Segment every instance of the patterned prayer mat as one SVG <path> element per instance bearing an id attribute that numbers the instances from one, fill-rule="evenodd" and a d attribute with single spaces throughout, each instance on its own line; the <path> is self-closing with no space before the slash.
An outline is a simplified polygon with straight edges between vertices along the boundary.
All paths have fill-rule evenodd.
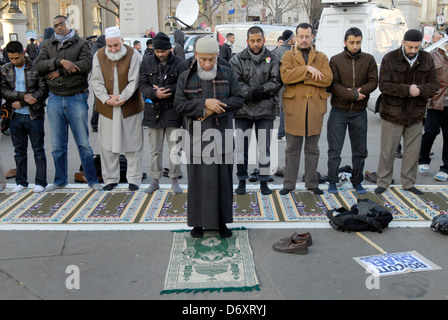
<path id="1" fill-rule="evenodd" d="M 218 232 L 214 232 L 206 231 L 203 238 L 199 239 L 191 238 L 189 231 L 174 232 L 174 238 L 169 265 L 166 276 L 164 289 L 160 294 L 180 293 L 182 292 L 189 293 L 221 291 L 227 292 L 234 291 L 246 291 L 259 290 L 259 282 L 256 273 L 252 250 L 249 241 L 248 230 L 233 230 L 233 237 L 226 239 L 221 238 Z"/>
<path id="2" fill-rule="evenodd" d="M 187 218 L 187 193 L 185 190 L 183 194 L 174 194 L 168 190 L 157 190 L 146 207 L 144 216 L 140 220 L 141 223 L 168 222 L 186 222 Z M 249 191 L 244 195 L 238 195 L 234 194 L 233 217 L 235 222 L 275 222 L 279 221 L 277 210 L 274 202 L 272 196 L 264 196 L 258 191 Z"/>
<path id="3" fill-rule="evenodd" d="M 49 192 L 34 194 L 30 188 L 18 193 L 12 193 L 7 190 L 0 192 L 0 224 L 117 224 L 186 223 L 187 203 L 187 191 L 181 194 L 174 194 L 168 189 L 159 190 L 150 196 L 141 189 L 135 193 L 120 188 L 107 192 L 97 192 L 89 188 L 68 188 Z M 359 195 L 352 190 L 340 188 L 336 196 L 325 191 L 323 195 L 318 196 L 303 188 L 299 188 L 293 192 L 283 196 L 276 190 L 269 196 L 262 195 L 258 190 L 250 190 L 244 195 L 234 195 L 233 216 L 235 222 L 327 222 L 326 210 L 344 207 L 348 209 L 357 202 L 357 198 L 368 198 L 388 209 L 393 215 L 395 221 L 428 221 L 439 214 L 448 212 L 448 186 L 419 186 L 425 195 L 417 196 L 398 187 L 392 187 L 380 195 L 375 195 L 373 186 L 366 186 L 367 194 Z"/>

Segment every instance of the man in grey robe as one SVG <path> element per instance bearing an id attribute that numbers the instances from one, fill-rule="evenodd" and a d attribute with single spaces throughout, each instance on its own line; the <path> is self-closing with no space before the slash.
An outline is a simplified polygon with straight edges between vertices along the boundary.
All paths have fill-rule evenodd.
<path id="1" fill-rule="evenodd" d="M 127 161 L 127 179 L 130 191 L 136 191 L 140 187 L 142 176 L 143 137 L 143 101 L 141 93 L 138 88 L 141 60 L 141 55 L 133 48 L 124 45 L 120 30 L 116 27 L 112 27 L 105 30 L 106 40 L 106 46 L 98 51 L 94 57 L 90 84 L 97 99 L 96 110 L 100 115 L 99 120 L 98 131 L 101 160 L 102 176 L 105 183 L 103 190 L 109 191 L 118 185 L 120 178 L 120 171 L 119 158 L 120 154 L 125 154 Z"/>
<path id="2" fill-rule="evenodd" d="M 195 54 L 196 59 L 189 71 L 184 72 L 179 78 L 174 105 L 178 113 L 184 117 L 184 128 L 189 133 L 185 136 L 183 148 L 187 155 L 188 190 L 187 205 L 187 220 L 188 226 L 192 227 L 191 236 L 195 238 L 202 238 L 204 229 L 218 229 L 222 238 L 232 237 L 232 233 L 225 224 L 233 222 L 233 131 L 233 113 L 242 107 L 244 102 L 244 97 L 238 82 L 232 70 L 217 63 L 219 47 L 215 40 L 208 36 L 197 41 Z"/>

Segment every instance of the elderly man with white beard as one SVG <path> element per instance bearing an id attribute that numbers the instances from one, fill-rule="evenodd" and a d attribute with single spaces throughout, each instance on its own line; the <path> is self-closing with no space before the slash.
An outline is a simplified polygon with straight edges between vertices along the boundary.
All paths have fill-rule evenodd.
<path id="1" fill-rule="evenodd" d="M 232 177 L 233 167 L 233 113 L 242 107 L 244 102 L 244 97 L 236 77 L 231 69 L 218 63 L 219 44 L 213 38 L 206 36 L 197 41 L 195 54 L 196 60 L 188 71 L 183 72 L 178 80 L 174 106 L 177 112 L 185 118 L 184 129 L 188 131 L 188 137 L 189 145 L 184 145 L 183 149 L 187 154 L 188 191 L 187 202 L 187 220 L 188 226 L 192 227 L 191 236 L 195 238 L 202 238 L 204 229 L 219 230 L 221 237 L 226 238 L 233 236 L 231 231 L 225 224 L 233 222 L 233 181 Z"/>
<path id="2" fill-rule="evenodd" d="M 96 110 L 99 114 L 98 132 L 101 160 L 102 175 L 105 185 L 103 190 L 109 191 L 118 185 L 120 178 L 120 171 L 119 158 L 120 154 L 125 154 L 127 161 L 127 179 L 130 191 L 137 191 L 141 183 L 142 175 L 143 135 L 143 100 L 142 95 L 138 87 L 141 61 L 141 55 L 133 48 L 125 45 L 120 31 L 116 26 L 105 29 L 106 46 L 98 51 L 94 57 L 90 84 L 96 96 Z"/>

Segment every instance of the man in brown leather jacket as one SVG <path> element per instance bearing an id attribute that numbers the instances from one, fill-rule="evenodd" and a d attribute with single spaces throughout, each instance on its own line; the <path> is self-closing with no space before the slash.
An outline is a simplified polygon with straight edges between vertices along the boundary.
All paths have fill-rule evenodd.
<path id="1" fill-rule="evenodd" d="M 429 53 L 420 50 L 423 36 L 420 31 L 412 29 L 405 34 L 403 44 L 400 48 L 387 54 L 383 59 L 380 71 L 379 85 L 382 95 L 380 114 L 383 119 L 381 137 L 381 150 L 377 174 L 378 176 L 377 187 L 374 193 L 381 194 L 389 187 L 392 181 L 395 153 L 400 142 L 403 137 L 403 153 L 401 169 L 401 181 L 403 189 L 418 194 L 423 193 L 414 186 L 416 180 L 418 164 L 418 160 L 422 134 L 422 121 L 425 114 L 427 101 L 439 88 L 439 83 L 433 59 Z"/>
<path id="2" fill-rule="evenodd" d="M 352 154 L 352 164 L 353 168 L 351 181 L 356 191 L 360 194 L 365 194 L 366 190 L 362 187 L 364 164 L 368 154 L 367 145 L 367 131 L 368 125 L 366 109 L 370 94 L 378 87 L 378 71 L 377 64 L 373 56 L 361 50 L 363 35 L 359 28 L 351 28 L 346 31 L 344 42 L 345 48 L 343 52 L 331 58 L 330 65 L 333 73 L 332 94 L 331 102 L 332 106 L 327 124 L 328 156 L 328 169 L 329 193 L 339 193 L 336 185 L 339 181 L 338 173 L 341 162 L 341 154 L 345 139 L 347 128 L 349 132 Z"/>
<path id="3" fill-rule="evenodd" d="M 448 102 L 447 98 L 448 88 L 448 57 L 447 44 L 443 43 L 438 49 L 431 53 L 431 54 L 434 59 L 435 65 L 440 83 L 440 87 L 436 94 L 435 93 L 427 107 L 427 118 L 425 126 L 425 131 L 422 138 L 419 163 L 419 171 L 422 173 L 426 173 L 430 171 L 430 164 L 431 160 L 429 156 L 431 149 L 438 134 L 442 131 L 443 137 L 442 160 L 444 164 L 440 167 L 440 171 L 434 176 L 434 179 L 444 182 L 448 181 Z"/>

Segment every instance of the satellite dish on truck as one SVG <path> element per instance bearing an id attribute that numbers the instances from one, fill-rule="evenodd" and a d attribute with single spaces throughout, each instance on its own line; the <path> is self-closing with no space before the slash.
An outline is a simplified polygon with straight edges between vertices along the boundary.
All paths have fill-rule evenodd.
<path id="1" fill-rule="evenodd" d="M 172 17 L 182 24 L 186 27 L 188 28 L 192 28 L 192 26 L 196 21 L 198 17 L 199 13 L 199 5 L 197 0 L 181 0 L 176 9 L 176 16 Z"/>

